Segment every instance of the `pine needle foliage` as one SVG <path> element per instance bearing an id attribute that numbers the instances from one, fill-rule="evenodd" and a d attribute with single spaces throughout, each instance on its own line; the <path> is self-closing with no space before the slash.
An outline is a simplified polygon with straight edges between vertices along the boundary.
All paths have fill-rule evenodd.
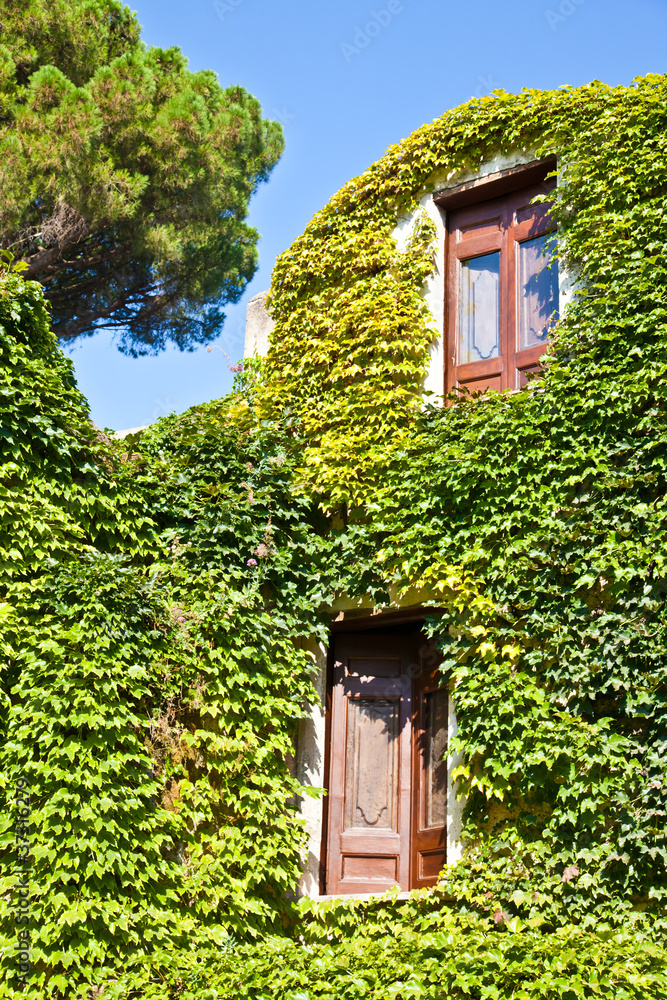
<path id="1" fill-rule="evenodd" d="M 188 350 L 219 335 L 224 319 L 221 306 L 237 301 L 256 270 L 258 233 L 244 222 L 252 193 L 267 178 L 284 148 L 280 124 L 262 119 L 259 103 L 240 86 L 221 88 L 213 71 L 190 72 L 181 50 L 149 48 L 142 43 L 136 15 L 116 0 L 33 0 L 19 4 L 5 0 L 0 3 L 0 243 L 29 263 L 28 276 L 37 278 L 46 288 L 57 336 L 64 343 L 106 328 L 118 333 L 118 348 L 132 355 L 158 352 L 169 342 Z"/>

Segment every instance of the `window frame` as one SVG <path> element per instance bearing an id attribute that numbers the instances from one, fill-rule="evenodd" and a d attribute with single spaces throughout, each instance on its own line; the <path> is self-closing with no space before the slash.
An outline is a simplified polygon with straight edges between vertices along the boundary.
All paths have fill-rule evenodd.
<path id="1" fill-rule="evenodd" d="M 531 375 L 540 371 L 539 359 L 545 352 L 546 344 L 539 344 L 520 350 L 518 342 L 517 283 L 518 247 L 524 241 L 556 231 L 549 214 L 548 203 L 532 205 L 531 216 L 519 222 L 517 213 L 528 206 L 537 195 L 552 192 L 556 186 L 555 178 L 549 176 L 556 168 L 556 158 L 552 157 L 479 178 L 440 193 L 434 197 L 435 203 L 446 212 L 446 235 L 444 249 L 445 294 L 444 298 L 443 343 L 444 366 L 443 377 L 445 396 L 457 385 L 467 386 L 473 391 L 520 389 L 526 384 Z M 459 325 L 460 261 L 500 251 L 500 357 L 459 364 Z M 465 239 L 461 238 L 460 225 L 473 227 L 492 216 L 500 220 L 499 226 Z"/>

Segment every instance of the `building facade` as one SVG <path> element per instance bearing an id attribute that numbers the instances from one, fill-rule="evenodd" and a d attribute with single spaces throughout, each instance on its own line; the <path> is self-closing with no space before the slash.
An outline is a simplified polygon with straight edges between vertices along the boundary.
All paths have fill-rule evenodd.
<path id="1" fill-rule="evenodd" d="M 455 770 L 459 762 L 448 746 L 456 731 L 455 695 L 438 669 L 438 655 L 430 646 L 424 626 L 427 615 L 438 613 L 427 593 L 413 593 L 384 608 L 341 594 L 330 608 L 331 628 L 329 645 L 311 644 L 320 699 L 299 731 L 294 774 L 303 785 L 327 790 L 324 798 L 305 798 L 300 805 L 309 837 L 300 892 L 315 898 L 376 893 L 396 887 L 403 892 L 434 885 L 443 866 L 460 860 L 462 799 L 457 795 Z M 435 224 L 434 269 L 423 292 L 435 333 L 424 392 L 439 398 L 457 388 L 476 393 L 519 390 L 538 376 L 550 329 L 573 293 L 570 280 L 553 255 L 554 227 L 549 215 L 549 198 L 556 185 L 556 158 L 539 159 L 531 148 L 489 158 L 474 172 L 433 175 L 413 213 L 397 219 L 393 235 L 398 249 L 403 249 L 423 212 Z M 267 309 L 265 292 L 255 296 L 248 305 L 245 357 L 267 353 L 274 325 Z"/>

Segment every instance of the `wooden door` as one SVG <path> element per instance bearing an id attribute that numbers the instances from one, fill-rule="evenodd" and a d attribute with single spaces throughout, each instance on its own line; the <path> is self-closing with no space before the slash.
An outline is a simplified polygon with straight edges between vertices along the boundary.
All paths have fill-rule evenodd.
<path id="1" fill-rule="evenodd" d="M 422 888 L 436 884 L 440 872 L 446 863 L 446 839 L 448 772 L 448 690 L 439 671 L 426 669 L 419 678 L 415 678 L 413 690 L 413 803 L 411 857 L 411 889 Z M 421 659 L 427 661 L 435 658 L 427 652 Z"/>
<path id="2" fill-rule="evenodd" d="M 326 887 L 327 894 L 382 892 L 394 886 L 409 890 L 410 870 L 412 680 L 419 647 L 419 630 L 413 626 L 369 632 L 339 634 L 335 636 L 331 714 L 331 747 L 328 814 L 329 818 Z"/>
<path id="3" fill-rule="evenodd" d="M 331 739 L 326 869 L 326 893 L 331 894 L 382 892 L 394 886 L 407 890 L 434 884 L 446 860 L 447 760 L 448 701 L 441 673 L 436 668 L 439 659 L 417 624 L 362 632 L 339 633 L 334 640 L 331 703 Z"/>

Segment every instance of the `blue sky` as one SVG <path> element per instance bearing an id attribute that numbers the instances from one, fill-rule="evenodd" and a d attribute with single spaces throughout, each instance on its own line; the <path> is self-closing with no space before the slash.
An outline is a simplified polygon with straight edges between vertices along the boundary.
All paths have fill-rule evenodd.
<path id="1" fill-rule="evenodd" d="M 499 87 L 514 93 L 525 86 L 548 89 L 567 84 L 578 85 L 597 79 L 609 84 L 628 84 L 636 75 L 667 71 L 667 0 L 478 0 L 466 3 L 443 0 L 228 0 L 139 0 L 138 15 L 147 45 L 181 46 L 193 69 L 212 68 L 223 85 L 240 84 L 260 99 L 266 115 L 283 121 L 287 152 L 252 202 L 249 220 L 262 233 L 260 269 L 238 306 L 228 306 L 226 326 L 214 349 L 183 353 L 171 349 L 154 358 L 132 359 L 120 355 L 108 334 L 99 334 L 70 349 L 80 386 L 89 400 L 96 424 L 120 429 L 146 424 L 165 414 L 224 394 L 232 386 L 228 360 L 242 356 L 245 309 L 250 296 L 269 286 L 272 263 L 337 189 L 381 156 L 387 147 L 449 108 Z"/>

